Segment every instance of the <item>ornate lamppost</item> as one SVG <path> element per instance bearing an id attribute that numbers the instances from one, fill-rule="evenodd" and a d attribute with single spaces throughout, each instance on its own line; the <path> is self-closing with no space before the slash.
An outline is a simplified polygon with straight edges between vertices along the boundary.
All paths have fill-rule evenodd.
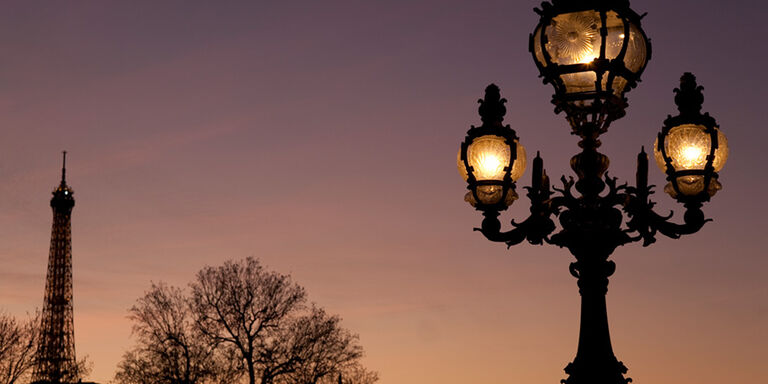
<path id="1" fill-rule="evenodd" d="M 526 154 L 515 131 L 502 123 L 506 110 L 499 88 L 492 84 L 487 87 L 479 108 L 482 124 L 469 130 L 458 154 L 458 167 L 470 190 L 464 198 L 485 216 L 479 231 L 489 240 L 514 245 L 526 240 L 533 244 L 551 244 L 569 249 L 576 259 L 568 269 L 577 280 L 582 300 L 579 342 L 575 358 L 564 370 L 570 376 L 561 382 L 568 384 L 625 384 L 632 380 L 624 377 L 627 369 L 614 355 L 610 341 L 605 297 L 609 278 L 615 270 L 615 263 L 608 258 L 618 246 L 642 240 L 644 247 L 653 243 L 658 233 L 673 238 L 697 232 L 707 222 L 701 208 L 721 187 L 717 177 L 728 156 L 727 142 L 712 116 L 700 113 L 704 94 L 691 73 L 685 73 L 674 93 L 679 115 L 666 119 L 654 145 L 655 160 L 670 181 L 663 190 L 685 206 L 683 222 L 678 224 L 652 210 L 655 204 L 648 198 L 653 191 L 647 180 L 648 158 L 643 149 L 638 155 L 636 185 L 618 184 L 617 179 L 607 176 L 609 158 L 599 152 L 600 137 L 612 122 L 624 116 L 627 104 L 625 94 L 636 85 L 650 57 L 650 43 L 640 25 L 641 16 L 630 9 L 627 0 L 553 0 L 535 11 L 542 17 L 530 39 L 530 50 L 544 80 L 556 89 L 552 100 L 556 113 L 564 112 L 574 135 L 580 136 L 581 151 L 570 160 L 577 179 L 561 177 L 562 188 L 551 188 L 540 155 L 534 157 L 531 184 L 525 188 L 531 203 L 530 216 L 520 223 L 512 221 L 513 230 L 502 231 L 498 215 L 518 198 L 515 188 L 526 167 Z"/>

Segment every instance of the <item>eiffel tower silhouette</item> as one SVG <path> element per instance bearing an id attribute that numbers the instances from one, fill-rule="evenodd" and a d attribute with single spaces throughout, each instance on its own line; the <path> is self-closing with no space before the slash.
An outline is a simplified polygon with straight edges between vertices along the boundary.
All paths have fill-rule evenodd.
<path id="1" fill-rule="evenodd" d="M 73 290 L 71 236 L 71 214 L 75 203 L 72 189 L 66 184 L 66 151 L 63 151 L 62 181 L 53 192 L 53 196 L 50 202 L 53 212 L 53 221 L 46 283 L 38 349 L 36 353 L 36 364 L 33 371 L 33 384 L 58 384 L 79 382 L 80 378 L 75 353 L 73 319 Z"/>

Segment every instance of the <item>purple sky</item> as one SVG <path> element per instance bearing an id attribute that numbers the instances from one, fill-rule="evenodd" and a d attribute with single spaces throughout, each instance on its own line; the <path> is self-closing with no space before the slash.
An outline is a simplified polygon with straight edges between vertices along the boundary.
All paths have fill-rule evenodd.
<path id="1" fill-rule="evenodd" d="M 508 250 L 472 231 L 482 217 L 462 200 L 466 189 L 455 168 L 456 151 L 470 124 L 479 124 L 475 103 L 488 83 L 496 82 L 509 102 L 507 117 L 531 155 L 540 149 L 551 178 L 569 171 L 568 160 L 578 148 L 563 117 L 552 114 L 551 87 L 542 85 L 527 49 L 528 35 L 537 23 L 536 1 L 389 1 L 113 2 L 5 2 L 0 17 L 0 197 L 0 307 L 17 316 L 41 306 L 51 226 L 50 191 L 58 183 L 61 149 L 70 150 L 68 177 L 77 201 L 73 216 L 76 348 L 79 356 L 89 355 L 95 365 L 92 380 L 109 381 L 123 352 L 132 345 L 127 310 L 154 280 L 185 285 L 202 266 L 254 255 L 276 271 L 287 272 L 308 289 L 312 300 L 343 317 L 345 326 L 360 334 L 368 367 L 379 372 L 382 384 L 557 383 L 577 347 L 579 298 L 575 280 L 568 273 L 569 253 L 558 248 L 521 245 Z M 766 203 L 759 200 L 768 188 L 763 167 L 768 163 L 765 94 L 765 3 L 754 1 L 635 1 L 632 8 L 647 15 L 642 26 L 653 41 L 653 57 L 638 88 L 629 93 L 629 112 L 604 137 L 602 151 L 612 158 L 611 175 L 633 181 L 635 156 L 641 145 L 651 146 L 665 116 L 675 111 L 672 91 L 684 71 L 692 71 L 705 88 L 704 110 L 716 117 L 728 139 L 732 154 L 720 178 L 724 188 L 704 210 L 714 221 L 697 234 L 680 240 L 661 239 L 649 249 L 635 244 L 618 249 L 608 299 L 614 349 L 636 381 L 660 384 L 760 383 L 768 381 L 763 359 L 768 351 L 768 260 L 765 256 Z M 522 218 L 529 205 L 523 197 L 504 218 Z M 678 207 L 658 189 L 659 211 Z M 662 186 L 664 176 L 652 165 L 650 182 Z"/>

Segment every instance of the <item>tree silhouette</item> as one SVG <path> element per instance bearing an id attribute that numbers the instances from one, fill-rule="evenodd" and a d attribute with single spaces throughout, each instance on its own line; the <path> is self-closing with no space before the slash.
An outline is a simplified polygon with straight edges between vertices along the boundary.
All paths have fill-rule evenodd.
<path id="1" fill-rule="evenodd" d="M 373 384 L 377 382 L 379 378 L 377 373 L 369 371 L 362 366 L 358 361 L 344 368 L 343 373 L 340 377 L 339 381 L 334 381 L 329 378 L 324 379 L 319 383 L 322 384 Z"/>
<path id="2" fill-rule="evenodd" d="M 271 373 L 273 379 L 284 373 L 285 377 L 279 381 L 289 384 L 318 384 L 322 379 L 335 377 L 337 373 L 342 371 L 346 365 L 357 361 L 362 355 L 362 349 L 357 343 L 358 337 L 340 327 L 340 318 L 336 316 L 329 316 L 323 309 L 312 306 L 308 313 L 291 319 L 276 338 L 273 344 L 276 349 L 265 355 L 267 359 L 259 362 L 262 367 L 266 367 L 262 371 Z M 266 375 L 262 375 L 263 382 Z"/>
<path id="3" fill-rule="evenodd" d="M 130 310 L 130 319 L 134 321 L 133 333 L 138 339 L 137 346 L 124 354 L 115 379 L 122 384 L 142 384 L 146 383 L 169 384 L 232 383 L 238 374 L 232 363 L 233 359 L 214 343 L 204 340 L 191 315 L 189 300 L 184 295 L 181 289 L 160 283 L 152 285 L 150 289 Z"/>
<path id="4" fill-rule="evenodd" d="M 335 384 L 339 374 L 345 375 L 344 384 L 373 384 L 378 378 L 376 374 L 366 371 L 359 362 L 363 352 L 356 335 L 341 327 L 341 319 L 314 304 L 307 304 L 306 291 L 287 276 L 266 269 L 254 257 L 237 261 L 227 261 L 221 266 L 203 268 L 189 285 L 189 295 L 180 289 L 157 283 L 130 309 L 130 318 L 135 322 L 133 330 L 138 344 L 124 355 L 115 378 L 120 384 L 215 384 L 219 383 L 280 384 Z"/>
<path id="5" fill-rule="evenodd" d="M 249 384 L 254 384 L 259 376 L 262 384 L 272 383 L 275 376 L 285 372 L 272 372 L 269 366 L 257 364 L 270 358 L 272 345 L 279 336 L 281 327 L 291 313 L 302 309 L 307 297 L 304 289 L 292 282 L 288 276 L 266 270 L 255 258 L 248 258 L 240 262 L 227 261 L 224 265 L 217 267 L 206 267 L 198 273 L 195 281 L 191 284 L 193 309 L 199 329 L 214 343 L 232 347 L 238 353 L 244 364 Z"/>
<path id="6" fill-rule="evenodd" d="M 28 380 L 31 373 L 31 370 L 34 365 L 34 354 L 37 348 L 39 320 L 39 313 L 21 323 L 11 316 L 5 313 L 0 313 L 0 383 L 5 384 L 12 384 Z"/>

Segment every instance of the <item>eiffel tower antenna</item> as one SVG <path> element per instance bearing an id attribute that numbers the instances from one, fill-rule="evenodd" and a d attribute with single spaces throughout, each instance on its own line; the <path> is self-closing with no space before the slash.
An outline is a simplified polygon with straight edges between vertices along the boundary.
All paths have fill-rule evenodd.
<path id="1" fill-rule="evenodd" d="M 65 150 L 63 151 L 62 152 L 63 156 L 62 171 L 62 183 L 65 183 L 66 177 L 66 157 L 67 151 Z"/>
<path id="2" fill-rule="evenodd" d="M 73 316 L 73 290 L 71 238 L 71 214 L 75 203 L 72 190 L 66 183 L 66 150 L 63 154 L 62 178 L 58 187 L 54 190 L 50 205 L 53 211 L 53 221 L 46 283 L 38 349 L 36 353 L 36 361 L 32 379 L 34 384 L 57 384 L 74 383 L 80 380 L 75 354 Z"/>

